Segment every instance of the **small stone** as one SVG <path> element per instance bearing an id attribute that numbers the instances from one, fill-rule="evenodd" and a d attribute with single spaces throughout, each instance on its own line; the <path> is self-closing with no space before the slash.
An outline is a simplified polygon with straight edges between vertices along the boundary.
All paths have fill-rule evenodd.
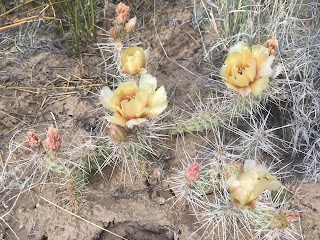
<path id="1" fill-rule="evenodd" d="M 159 205 L 161 205 L 165 204 L 166 200 L 166 199 L 162 197 L 158 197 L 157 200 L 156 200 Z"/>
<path id="2" fill-rule="evenodd" d="M 18 210 L 19 215 L 20 214 L 23 214 L 25 212 L 25 208 L 24 207 L 20 207 Z"/>
<path id="3" fill-rule="evenodd" d="M 160 178 L 161 174 L 161 173 L 157 168 L 155 171 L 154 169 L 153 176 L 155 176 L 153 177 Z"/>

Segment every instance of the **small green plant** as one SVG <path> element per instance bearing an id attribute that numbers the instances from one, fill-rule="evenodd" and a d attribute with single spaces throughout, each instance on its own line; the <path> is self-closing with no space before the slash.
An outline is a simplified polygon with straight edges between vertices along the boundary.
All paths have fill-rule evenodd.
<path id="1" fill-rule="evenodd" d="M 80 53 L 86 49 L 95 42 L 96 38 L 96 18 L 95 7 L 96 1 L 92 0 L 64 0 L 61 4 L 63 11 L 66 16 L 68 31 L 63 30 L 65 39 L 71 53 L 76 54 Z"/>

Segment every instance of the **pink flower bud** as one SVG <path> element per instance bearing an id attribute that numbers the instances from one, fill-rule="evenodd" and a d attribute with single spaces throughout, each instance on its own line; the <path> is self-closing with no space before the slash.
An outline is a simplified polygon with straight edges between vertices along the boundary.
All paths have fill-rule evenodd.
<path id="1" fill-rule="evenodd" d="M 38 135 L 34 132 L 31 131 L 27 133 L 26 140 L 26 146 L 32 149 L 33 150 L 34 150 L 38 149 L 41 143 L 41 142 Z"/>
<path id="2" fill-rule="evenodd" d="M 127 21 L 130 10 L 130 7 L 122 3 L 119 3 L 116 8 L 116 11 L 118 15 L 117 16 L 115 20 L 116 23 L 119 24 L 125 23 Z"/>
<path id="3" fill-rule="evenodd" d="M 60 147 L 62 143 L 61 136 L 58 130 L 51 125 L 49 128 L 47 133 L 47 137 L 44 143 L 45 147 L 49 149 L 56 150 L 58 150 Z"/>
<path id="4" fill-rule="evenodd" d="M 297 222 L 299 219 L 299 213 L 297 211 L 293 211 L 293 212 L 287 214 L 286 220 L 289 222 Z"/>
<path id="5" fill-rule="evenodd" d="M 185 172 L 185 175 L 188 180 L 193 182 L 197 180 L 199 178 L 200 164 L 197 162 L 192 163 L 189 167 L 188 166 Z"/>

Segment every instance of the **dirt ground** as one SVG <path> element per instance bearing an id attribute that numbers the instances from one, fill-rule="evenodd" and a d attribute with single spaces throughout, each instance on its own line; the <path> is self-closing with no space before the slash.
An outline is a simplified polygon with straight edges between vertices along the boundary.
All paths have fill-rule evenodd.
<path id="1" fill-rule="evenodd" d="M 3 160 L 7 158 L 9 141 L 18 129 L 35 129 L 41 131 L 54 122 L 53 114 L 65 139 L 75 133 L 86 135 L 88 126 L 94 125 L 101 116 L 101 112 L 94 110 L 100 106 L 97 96 L 100 87 L 77 89 L 76 85 L 82 84 L 76 77 L 90 79 L 91 84 L 105 84 L 105 74 L 101 56 L 98 52 L 82 54 L 81 58 L 67 55 L 60 44 L 63 40 L 55 25 L 42 25 L 32 36 L 27 34 L 21 35 L 17 43 L 21 51 L 13 45 L 8 49 L 16 53 L 4 55 L 0 58 L 0 86 L 19 86 L 30 87 L 32 92 L 22 91 L 18 89 L 0 88 L 0 149 L 3 154 Z M 153 188 L 149 188 L 146 179 L 137 179 L 134 183 L 123 187 L 119 169 L 109 178 L 112 168 L 107 166 L 104 170 L 104 178 L 97 174 L 90 176 L 90 184 L 83 200 L 78 207 L 77 215 L 130 240 L 200 239 L 200 233 L 192 234 L 199 227 L 187 206 L 176 205 L 172 207 L 174 200 L 173 195 L 165 181 Z M 138 32 L 138 40 L 143 48 L 150 48 L 151 52 L 148 69 L 158 80 L 160 86 L 164 85 L 170 98 L 169 108 L 176 106 L 183 107 L 185 102 L 195 94 L 195 90 L 201 89 L 208 73 L 207 66 L 203 61 L 202 37 L 192 24 L 193 14 L 179 1 L 163 1 L 156 2 L 155 13 L 150 5 L 150 14 L 145 14 Z M 91 240 L 118 239 L 118 238 L 46 202 L 40 196 L 53 202 L 58 202 L 59 192 L 54 186 L 47 185 L 44 189 L 34 188 L 22 194 L 10 214 L 4 218 L 20 239 L 49 240 L 76 239 Z M 320 184 L 305 183 L 300 186 L 303 197 L 301 201 L 301 218 L 305 240 L 320 239 Z M 175 138 L 170 144 L 171 148 L 177 150 L 158 150 L 162 153 L 171 154 L 164 164 L 164 180 L 170 177 L 170 168 L 179 165 L 180 160 L 184 158 L 183 149 L 188 149 L 189 155 L 194 155 L 200 138 L 186 134 L 184 141 L 177 142 L 177 149 Z M 57 90 L 43 90 L 53 82 L 59 87 L 59 81 L 66 78 L 75 81 L 70 83 L 75 92 L 64 99 L 57 96 Z M 0 229 L 0 239 L 16 239 L 8 226 L 1 224 Z M 6 36 L 13 36 L 20 30 L 16 28 L 7 32 Z M 97 23 L 103 26 L 106 19 L 100 19 Z M 2 38 L 2 44 L 11 44 Z M 104 41 L 100 35 L 99 40 Z"/>

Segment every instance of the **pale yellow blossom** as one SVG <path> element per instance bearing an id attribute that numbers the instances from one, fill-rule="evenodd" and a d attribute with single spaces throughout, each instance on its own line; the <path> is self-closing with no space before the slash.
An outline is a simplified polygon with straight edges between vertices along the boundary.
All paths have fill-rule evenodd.
<path id="1" fill-rule="evenodd" d="M 256 96 L 260 95 L 263 90 L 268 86 L 269 79 L 272 75 L 273 71 L 271 67 L 275 56 L 269 54 L 268 48 L 261 45 L 253 45 L 252 48 L 248 47 L 244 42 L 240 42 L 233 46 L 230 51 L 220 72 L 221 76 L 226 80 L 225 83 L 227 87 L 234 90 L 239 91 L 242 97 L 245 97 L 251 93 Z"/>
<path id="2" fill-rule="evenodd" d="M 150 119 L 154 119 L 166 109 L 167 105 L 167 97 L 165 89 L 163 86 L 157 89 L 157 79 L 150 74 L 147 73 L 142 75 L 138 85 L 134 82 L 130 82 L 120 83 L 117 89 L 113 93 L 109 87 L 103 87 L 100 97 L 101 102 L 105 108 L 116 114 L 112 116 L 107 117 L 107 120 L 112 123 L 122 126 L 126 126 L 129 128 L 133 128 L 133 126 L 138 125 Z"/>
<path id="3" fill-rule="evenodd" d="M 268 173 L 265 167 L 260 164 L 256 161 L 251 160 L 247 160 L 244 164 L 244 169 L 242 173 L 237 176 L 233 175 L 227 174 L 227 186 L 229 187 L 231 195 L 235 202 L 243 206 L 254 207 L 255 200 L 266 190 L 275 190 L 279 188 L 281 184 L 275 177 Z"/>
<path id="4" fill-rule="evenodd" d="M 145 66 L 146 68 L 147 57 L 144 50 L 140 47 L 131 47 L 121 52 L 121 64 L 123 68 L 122 73 L 127 74 L 129 74 L 133 76 L 139 76 L 146 72 Z"/>

